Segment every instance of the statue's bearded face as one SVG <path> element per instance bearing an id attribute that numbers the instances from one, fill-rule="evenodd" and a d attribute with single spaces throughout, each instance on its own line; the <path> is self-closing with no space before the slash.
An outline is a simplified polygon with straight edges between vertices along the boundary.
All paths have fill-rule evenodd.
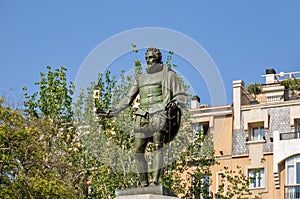
<path id="1" fill-rule="evenodd" d="M 161 61 L 162 57 L 160 51 L 158 49 L 154 48 L 148 48 L 148 49 L 145 56 L 147 64 L 146 69 L 147 73 L 152 73 L 160 71 L 163 69 L 163 65 Z"/>
<path id="2" fill-rule="evenodd" d="M 157 57 L 155 53 L 150 51 L 151 52 L 147 52 L 146 57 L 147 66 L 148 65 L 152 65 L 156 63 L 157 63 Z"/>

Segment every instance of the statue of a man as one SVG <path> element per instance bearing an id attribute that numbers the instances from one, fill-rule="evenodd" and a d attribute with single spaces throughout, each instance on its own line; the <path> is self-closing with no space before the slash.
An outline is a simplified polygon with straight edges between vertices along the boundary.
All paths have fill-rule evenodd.
<path id="1" fill-rule="evenodd" d="M 186 104 L 187 100 L 187 96 L 175 72 L 168 67 L 163 65 L 162 60 L 162 55 L 159 49 L 153 48 L 148 48 L 146 54 L 146 59 L 147 65 L 145 74 L 136 74 L 133 84 L 129 92 L 114 109 L 110 110 L 112 115 L 118 115 L 118 113 L 131 105 L 138 94 L 140 95 L 140 103 L 139 107 L 135 113 L 135 123 L 134 127 L 135 135 L 135 156 L 140 179 L 141 186 L 149 186 L 148 173 L 148 166 L 144 155 L 146 147 L 149 141 L 152 141 L 154 145 L 153 172 L 153 180 L 152 184 L 157 185 L 159 184 L 160 177 L 163 166 L 163 143 L 170 141 L 170 137 L 177 133 L 180 123 L 180 111 Z"/>

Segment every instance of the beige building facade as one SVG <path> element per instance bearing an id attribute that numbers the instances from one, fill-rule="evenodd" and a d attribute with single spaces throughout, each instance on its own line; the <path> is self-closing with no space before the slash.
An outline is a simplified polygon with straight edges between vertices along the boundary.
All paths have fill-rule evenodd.
<path id="1" fill-rule="evenodd" d="M 289 73 L 282 73 L 276 74 L 275 69 L 267 69 L 263 78 L 265 78 L 265 83 L 259 85 L 258 92 L 254 94 L 248 92 L 243 81 L 239 80 L 233 81 L 233 104 L 215 107 L 203 106 L 198 98 L 193 98 L 191 105 L 192 123 L 196 126 L 200 125 L 204 129 L 208 130 L 213 136 L 215 156 L 220 164 L 212 166 L 212 171 L 210 191 L 213 195 L 217 192 L 221 177 L 224 172 L 224 167 L 235 171 L 238 165 L 245 174 L 255 180 L 248 186 L 253 194 L 249 198 L 259 195 L 263 198 L 282 199 L 287 199 L 300 198 L 300 96 L 297 90 L 283 86 L 281 82 L 286 78 L 295 79 L 299 72 Z"/>

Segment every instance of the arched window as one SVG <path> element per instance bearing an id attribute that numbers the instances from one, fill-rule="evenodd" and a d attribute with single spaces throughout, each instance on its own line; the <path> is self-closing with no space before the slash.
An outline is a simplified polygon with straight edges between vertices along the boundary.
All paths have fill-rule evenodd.
<path id="1" fill-rule="evenodd" d="M 286 160 L 286 194 L 287 198 L 300 198 L 300 155 L 296 155 L 296 156 L 291 157 Z"/>

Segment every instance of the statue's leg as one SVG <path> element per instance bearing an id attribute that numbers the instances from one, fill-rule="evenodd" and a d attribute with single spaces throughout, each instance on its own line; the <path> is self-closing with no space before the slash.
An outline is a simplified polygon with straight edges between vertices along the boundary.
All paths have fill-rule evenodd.
<path id="1" fill-rule="evenodd" d="M 161 173 L 163 166 L 163 133 L 159 132 L 157 132 L 153 135 L 154 151 L 153 168 L 153 184 L 158 186 Z"/>
<path id="2" fill-rule="evenodd" d="M 137 167 L 139 174 L 141 185 L 141 186 L 145 186 L 144 187 L 149 185 L 148 176 L 148 166 L 144 156 L 146 145 L 147 147 L 148 140 L 147 138 L 137 137 L 135 139 L 135 152 L 136 150 L 135 156 Z"/>

